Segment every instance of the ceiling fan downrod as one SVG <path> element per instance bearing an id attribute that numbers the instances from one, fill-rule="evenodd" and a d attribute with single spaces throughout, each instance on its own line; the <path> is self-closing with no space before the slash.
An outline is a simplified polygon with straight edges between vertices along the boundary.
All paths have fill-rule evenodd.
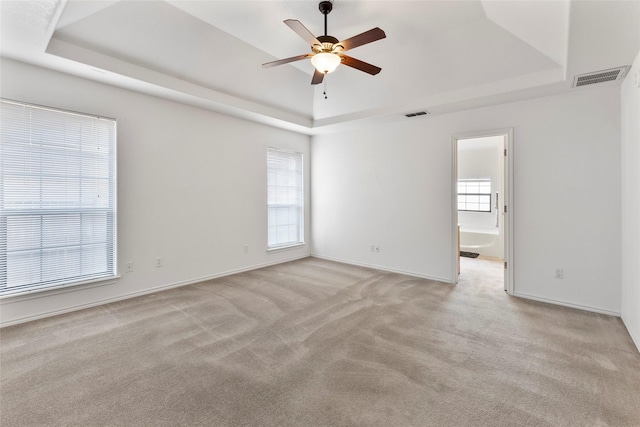
<path id="1" fill-rule="evenodd" d="M 320 12 L 324 15 L 324 36 L 327 36 L 328 32 L 327 31 L 327 16 L 332 10 L 332 2 L 330 1 L 321 1 L 319 4 L 319 8 Z"/>

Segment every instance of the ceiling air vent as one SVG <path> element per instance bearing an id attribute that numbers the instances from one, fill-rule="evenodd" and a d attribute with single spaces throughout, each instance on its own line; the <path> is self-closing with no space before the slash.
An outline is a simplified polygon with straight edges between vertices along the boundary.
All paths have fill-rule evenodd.
<path id="1" fill-rule="evenodd" d="M 422 111 L 413 113 L 405 114 L 406 117 L 412 117 L 421 116 L 429 114 L 429 112 L 427 111 Z"/>
<path id="2" fill-rule="evenodd" d="M 622 80 L 626 74 L 629 68 L 629 66 L 618 67 L 618 68 L 589 73 L 580 75 L 574 77 L 573 88 L 577 87 L 605 82 Z"/>

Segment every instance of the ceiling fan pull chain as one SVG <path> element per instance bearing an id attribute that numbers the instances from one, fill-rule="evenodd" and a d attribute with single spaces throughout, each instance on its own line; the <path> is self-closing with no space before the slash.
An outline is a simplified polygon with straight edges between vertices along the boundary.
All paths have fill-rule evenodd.
<path id="1" fill-rule="evenodd" d="M 328 99 L 327 94 L 327 81 L 326 74 L 328 73 L 325 73 L 324 86 L 324 92 L 323 92 L 325 100 L 326 99 Z"/>

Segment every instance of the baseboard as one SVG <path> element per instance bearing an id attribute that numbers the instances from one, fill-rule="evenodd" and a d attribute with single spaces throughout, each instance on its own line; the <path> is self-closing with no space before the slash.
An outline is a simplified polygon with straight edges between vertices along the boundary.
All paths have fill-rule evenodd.
<path id="1" fill-rule="evenodd" d="M 0 323 L 0 328 L 6 327 L 54 316 L 72 312 L 120 301 L 171 289 L 231 275 L 293 261 L 310 257 L 309 253 L 284 260 L 259 264 L 232 270 L 192 279 L 159 286 L 110 298 L 94 301 L 90 303 L 80 304 L 62 309 L 49 311 L 35 315 L 27 316 Z M 30 298 L 44 298 L 46 295 L 39 296 L 35 295 Z"/>
<path id="2" fill-rule="evenodd" d="M 394 269 L 383 266 L 358 262 L 350 260 L 338 258 L 325 256 L 311 253 L 311 256 L 315 258 L 358 266 L 380 270 L 390 272 L 397 273 L 414 277 L 438 281 L 446 283 L 454 283 L 449 279 L 432 276 L 425 275 L 409 271 Z"/>
<path id="3" fill-rule="evenodd" d="M 447 283 L 453 283 L 448 279 L 440 278 L 397 269 L 393 269 L 382 266 L 364 263 L 332 257 L 325 256 L 311 253 L 311 256 L 316 258 L 370 268 L 397 273 L 422 278 L 439 281 Z M 513 296 L 526 299 L 557 305 L 608 315 L 616 317 L 621 317 L 621 313 L 617 312 L 593 307 L 580 305 L 566 302 L 539 297 L 523 293 L 514 292 Z M 639 341 L 632 336 L 632 338 L 637 345 Z"/>
<path id="4" fill-rule="evenodd" d="M 625 322 L 625 321 L 624 317 L 621 317 L 622 321 L 625 326 L 626 329 L 630 336 L 638 351 L 640 354 L 640 336 L 634 334 L 634 332 L 628 326 Z"/>
<path id="5" fill-rule="evenodd" d="M 621 317 L 621 313 L 613 311 L 587 306 L 556 300 L 539 297 L 523 293 L 514 292 L 513 296 L 517 297 L 546 303 L 568 307 L 601 314 L 604 314 L 616 317 Z"/>

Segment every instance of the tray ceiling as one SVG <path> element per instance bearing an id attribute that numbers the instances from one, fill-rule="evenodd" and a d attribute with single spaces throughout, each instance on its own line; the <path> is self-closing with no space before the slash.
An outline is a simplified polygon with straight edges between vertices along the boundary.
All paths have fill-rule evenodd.
<path id="1" fill-rule="evenodd" d="M 341 40 L 377 26 L 385 31 L 388 38 L 351 50 L 349 55 L 382 67 L 382 72 L 374 77 L 342 65 L 326 78 L 328 99 L 323 96 L 324 85 L 310 86 L 313 69 L 308 60 L 264 70 L 261 63 L 309 52 L 309 46 L 281 21 L 289 18 L 298 19 L 316 36 L 323 33 L 323 19 L 315 1 L 66 1 L 46 0 L 25 2 L 2 1 L 2 55 L 11 58 L 293 130 L 311 134 L 362 125 L 374 121 L 402 120 L 407 112 L 423 109 L 435 114 L 570 91 L 573 75 L 631 64 L 640 47 L 640 2 L 492 1 L 337 1 L 328 19 L 328 33 Z"/>

